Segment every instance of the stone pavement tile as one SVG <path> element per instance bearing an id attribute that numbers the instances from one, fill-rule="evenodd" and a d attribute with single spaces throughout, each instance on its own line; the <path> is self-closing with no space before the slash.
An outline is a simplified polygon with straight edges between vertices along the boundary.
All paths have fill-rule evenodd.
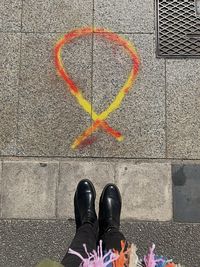
<path id="1" fill-rule="evenodd" d="M 116 0 L 94 0 L 94 7 L 95 13 L 94 17 L 95 21 L 95 25 L 99 27 L 104 27 L 116 32 L 129 32 L 133 33 L 140 32 L 150 33 L 154 31 L 154 3 L 150 0 L 136 1 L 138 0 L 122 0 L 124 1 Z"/>
<path id="2" fill-rule="evenodd" d="M 167 115 L 168 153 L 168 157 L 172 158 L 199 159 L 200 157 L 200 87 L 199 88 L 200 80 L 200 60 L 167 60 Z"/>
<path id="3" fill-rule="evenodd" d="M 174 220 L 181 222 L 200 222 L 200 165 L 191 165 L 173 165 L 172 169 L 173 185 L 173 192 Z"/>
<path id="4" fill-rule="evenodd" d="M 171 164 L 155 163 L 143 163 L 135 165 L 131 163 L 121 163 L 117 165 L 116 176 L 116 184 L 118 185 L 122 195 L 123 203 L 122 214 L 122 218 L 128 219 L 145 220 L 151 220 L 168 221 L 172 219 L 172 193 L 171 170 Z"/>
<path id="5" fill-rule="evenodd" d="M 33 0 L 24 1 L 23 12 L 23 25 L 22 30 L 28 32 L 32 31 L 37 32 L 65 32 L 75 28 L 92 25 L 92 18 L 93 4 L 92 0 L 81 0 L 77 1 L 65 0 L 60 1 L 54 0 L 48 1 L 50 0 L 41 0 L 37 1 Z"/>
<path id="6" fill-rule="evenodd" d="M 0 220 L 0 235 L 1 239 L 0 260 L 0 266 L 5 267 L 27 267 L 34 266 L 39 261 L 45 258 L 50 258 L 59 261 L 65 254 L 75 232 L 75 225 L 74 221 L 60 220 Z M 200 236 L 200 224 L 191 224 L 148 222 L 122 222 L 122 230 L 126 237 L 137 245 L 139 258 L 143 257 L 147 252 L 148 247 L 153 241 L 156 245 L 156 252 L 161 255 L 167 255 L 170 259 L 173 258 L 176 262 L 180 262 L 187 267 L 199 267 L 200 257 L 199 253 L 200 249 L 200 244 L 199 240 Z"/>
<path id="7" fill-rule="evenodd" d="M 0 31 L 5 31 L 3 32 L 10 31 L 20 32 L 21 28 L 21 20 L 22 4 L 22 0 L 1 0 L 0 3 Z"/>
<path id="8" fill-rule="evenodd" d="M 1 124 L 0 133 L 0 155 L 12 155 L 16 154 L 16 147 L 17 125 L 17 112 L 18 98 L 19 76 L 20 54 L 20 34 L 8 33 L 0 33 L 0 45 L 1 49 L 0 54 L 0 112 L 0 120 Z"/>
<path id="9" fill-rule="evenodd" d="M 79 150 L 75 150 L 71 149 L 71 144 L 91 123 L 90 115 L 83 110 L 69 91 L 65 82 L 57 75 L 54 64 L 53 51 L 54 45 L 60 36 L 56 34 L 35 34 L 32 33 L 23 35 L 22 54 L 22 87 L 20 91 L 19 108 L 19 151 L 20 155 L 30 156 L 61 156 L 88 155 L 90 150 L 90 145 Z M 64 47 L 62 55 L 63 60 L 68 72 L 78 86 L 83 92 L 86 98 L 90 100 L 91 88 L 91 62 L 92 58 L 91 41 L 91 37 L 76 39 L 70 44 Z"/>
<path id="10" fill-rule="evenodd" d="M 3 190 L 2 197 L 2 214 L 3 218 L 51 218 L 55 217 L 56 192 L 58 177 L 58 162 L 48 162 L 50 163 L 42 162 L 16 162 L 6 161 L 3 163 L 2 184 L 3 182 L 2 189 Z"/>
<path id="11" fill-rule="evenodd" d="M 88 179 L 92 181 L 95 187 L 97 195 L 96 200 L 96 209 L 98 212 L 98 207 L 99 199 L 101 192 L 106 184 L 114 182 L 114 167 L 112 163 L 100 162 L 83 162 L 70 161 L 66 162 L 62 162 L 60 172 L 60 180 L 58 190 L 58 216 L 61 217 L 74 218 L 74 208 L 73 204 L 74 194 L 76 188 L 79 181 L 83 179 Z"/>
<path id="12" fill-rule="evenodd" d="M 138 78 L 135 85 L 122 102 L 120 108 L 111 114 L 107 120 L 110 126 L 119 131 L 124 135 L 124 140 L 120 143 L 106 133 L 99 129 L 94 135 L 97 140 L 92 146 L 92 155 L 100 157 L 123 157 L 150 158 L 160 158 L 165 157 L 165 70 L 164 59 L 155 59 L 154 42 L 154 37 L 150 34 L 137 34 L 123 36 L 135 44 L 141 58 L 141 66 Z M 94 58 L 93 97 L 93 108 L 98 114 L 106 109 L 120 90 L 121 86 L 125 83 L 131 68 L 131 61 L 122 48 L 102 39 L 98 36 L 95 36 L 94 49 Z"/>

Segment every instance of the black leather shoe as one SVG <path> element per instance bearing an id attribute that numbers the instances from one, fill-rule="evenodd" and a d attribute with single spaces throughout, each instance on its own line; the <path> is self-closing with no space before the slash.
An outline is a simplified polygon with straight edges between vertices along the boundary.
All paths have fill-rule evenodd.
<path id="1" fill-rule="evenodd" d="M 95 189 L 93 185 L 89 180 L 85 179 L 80 181 L 77 187 L 74 197 L 75 218 L 76 222 L 76 229 L 77 229 L 81 226 L 86 223 L 89 223 L 93 225 L 97 220 L 97 217 L 95 209 L 95 202 L 96 194 Z"/>
<path id="2" fill-rule="evenodd" d="M 122 206 L 121 196 L 119 190 L 116 185 L 112 184 L 107 184 L 102 193 L 100 198 L 99 209 L 99 235 L 100 239 L 101 237 L 105 232 L 109 231 L 109 229 L 114 228 L 118 230 L 119 230 L 120 224 L 121 204 Z"/>

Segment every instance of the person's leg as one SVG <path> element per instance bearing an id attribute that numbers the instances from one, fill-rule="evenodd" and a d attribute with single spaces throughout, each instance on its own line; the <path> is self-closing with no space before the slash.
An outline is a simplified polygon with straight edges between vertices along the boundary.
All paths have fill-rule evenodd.
<path id="1" fill-rule="evenodd" d="M 126 241 L 125 237 L 122 232 L 121 232 L 117 229 L 112 228 L 105 232 L 104 234 L 101 238 L 101 241 L 102 239 L 104 246 L 104 248 L 107 252 L 110 249 L 114 249 L 118 251 L 121 251 L 122 247 L 121 246 L 121 241 Z"/>
<path id="2" fill-rule="evenodd" d="M 97 236 L 97 216 L 95 210 L 95 201 L 96 193 L 93 184 L 88 180 L 83 180 L 79 182 L 76 190 L 74 198 L 75 215 L 76 225 L 76 233 L 74 238 L 69 248 L 81 254 L 81 256 L 85 257 L 87 256 L 83 247 L 83 244 L 86 244 L 88 252 L 92 252 L 96 248 Z M 66 267 L 77 267 L 81 264 L 81 259 L 74 255 L 67 252 L 61 263 Z"/>
<path id="3" fill-rule="evenodd" d="M 99 206 L 99 240 L 103 240 L 103 246 L 105 250 L 114 249 L 120 251 L 121 249 L 121 241 L 125 241 L 125 238 L 123 234 L 119 231 L 120 225 L 121 203 L 121 196 L 119 190 L 116 185 L 112 184 L 108 184 L 104 189 L 101 195 Z"/>
<path id="4" fill-rule="evenodd" d="M 91 252 L 96 249 L 97 232 L 95 227 L 89 223 L 85 223 L 78 229 L 72 242 L 69 248 L 79 253 L 85 258 L 87 258 L 87 255 L 83 247 L 83 244 L 86 244 L 88 252 Z M 80 265 L 81 261 L 82 260 L 78 257 L 74 255 L 67 252 L 61 263 L 66 267 L 77 267 Z"/>

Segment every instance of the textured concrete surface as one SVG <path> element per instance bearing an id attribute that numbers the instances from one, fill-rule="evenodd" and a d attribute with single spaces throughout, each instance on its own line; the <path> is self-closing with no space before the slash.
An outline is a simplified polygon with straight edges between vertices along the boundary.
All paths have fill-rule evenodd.
<path id="1" fill-rule="evenodd" d="M 64 254 L 74 232 L 74 222 L 57 220 L 64 217 L 73 218 L 73 195 L 77 182 L 83 178 L 90 178 L 97 188 L 97 203 L 101 191 L 106 183 L 111 181 L 117 183 L 122 193 L 124 201 L 122 217 L 139 220 L 170 220 L 172 216 L 172 198 L 170 172 L 170 166 L 164 162 L 187 159 L 200 160 L 199 79 L 200 67 L 199 60 L 173 60 L 155 59 L 154 1 L 118 0 L 82 0 L 76 1 L 64 0 L 60 1 L 52 0 L 0 0 L 0 155 L 4 162 L 0 184 L 0 218 L 57 218 L 51 221 L 20 221 L 0 220 L 0 267 L 32 266 L 45 256 L 60 259 Z M 141 57 L 141 67 L 139 76 L 133 89 L 127 96 L 118 110 L 110 115 L 108 121 L 111 126 L 122 132 L 125 138 L 123 142 L 119 143 L 100 129 L 77 150 L 73 151 L 70 147 L 75 138 L 91 125 L 91 118 L 77 103 L 75 99 L 69 92 L 65 83 L 56 74 L 53 58 L 53 46 L 61 35 L 75 28 L 86 26 L 105 27 L 120 34 L 134 43 Z M 92 102 L 95 111 L 100 112 L 107 107 L 125 80 L 130 69 L 130 60 L 122 49 L 98 37 L 94 34 L 93 38 L 88 36 L 74 41 L 65 47 L 62 54 L 63 62 L 67 70 L 88 100 Z M 140 256 L 145 253 L 144 248 L 153 241 L 157 244 L 159 253 L 174 257 L 188 267 L 199 267 L 200 258 L 199 236 L 200 224 L 148 223 L 123 224 L 123 231 L 138 245 Z M 194 190 L 187 184 L 181 204 L 187 203 L 187 195 L 195 196 L 198 204 L 198 186 Z M 193 213 L 199 214 L 199 206 L 192 205 Z M 135 164 L 140 158 L 150 164 Z M 186 205 L 185 211 L 192 206 Z M 192 176 L 195 182 L 199 180 Z M 156 161 L 165 163 L 160 165 Z"/>
<path id="2" fill-rule="evenodd" d="M 174 220 L 184 222 L 200 222 L 200 165 L 173 165 L 172 169 L 173 189 L 173 196 L 174 202 L 173 200 L 174 210 Z"/>
<path id="3" fill-rule="evenodd" d="M 1 240 L 0 257 L 0 266 L 3 267 L 28 267 L 33 266 L 39 261 L 46 257 L 57 260 L 62 259 L 73 237 L 75 229 L 73 221 L 55 220 L 48 221 L 20 220 L 0 220 L 0 236 Z M 151 222 L 142 223 L 138 222 L 122 223 L 122 230 L 127 238 L 138 246 L 138 254 L 141 258 L 146 253 L 148 247 L 153 241 L 156 245 L 156 251 L 158 254 L 165 255 L 183 264 L 187 267 L 199 267 L 200 257 L 200 244 L 199 242 L 200 224 L 183 224 Z"/>
<path id="4" fill-rule="evenodd" d="M 145 163 L 134 165 L 129 163 L 118 164 L 116 171 L 116 183 L 119 187 L 122 196 L 123 202 L 122 214 L 122 218 L 127 219 L 134 219 L 151 221 L 153 220 L 164 221 L 171 220 L 173 215 L 172 212 L 172 191 L 171 168 L 170 164 L 151 164 Z"/>
<path id="5" fill-rule="evenodd" d="M 98 163 L 96 162 L 77 162 L 70 161 L 66 162 L 61 162 L 60 167 L 60 178 L 58 188 L 58 217 L 74 218 L 74 209 L 73 205 L 74 193 L 76 188 L 79 181 L 83 179 L 87 179 L 91 180 L 94 184 L 96 191 L 96 209 L 98 213 L 99 198 L 104 187 L 107 183 L 114 183 L 115 170 L 114 165 L 115 164 L 103 162 Z"/>
<path id="6" fill-rule="evenodd" d="M 1 0 L 0 5 L 0 31 L 5 31 L 3 32 L 12 31 L 20 31 L 21 27 L 21 19 L 22 1 L 20 0 L 8 0 L 10 1 L 5 0 Z"/>
<path id="7" fill-rule="evenodd" d="M 21 71 L 22 87 L 20 88 L 19 103 L 19 155 L 31 156 L 64 156 L 89 155 L 90 151 L 90 146 L 78 151 L 71 149 L 71 143 L 91 124 L 90 115 L 83 110 L 69 91 L 66 84 L 57 74 L 54 66 L 53 49 L 54 45 L 60 36 L 59 34 L 31 34 L 23 34 L 22 45 L 22 56 Z M 67 70 L 81 90 L 86 98 L 90 100 L 91 92 L 91 62 L 92 58 L 91 49 L 91 37 L 76 40 L 72 43 L 67 45 L 62 54 L 63 62 Z"/>
<path id="8" fill-rule="evenodd" d="M 78 183 L 81 179 L 89 179 L 93 182 L 97 192 L 96 205 L 97 213 L 100 195 L 104 187 L 108 183 L 116 183 L 121 192 L 123 200 L 122 218 L 127 219 L 168 221 L 172 219 L 172 197 L 171 168 L 170 164 L 156 163 L 142 163 L 138 164 L 121 162 L 91 161 L 66 160 L 61 162 L 53 161 L 7 161 L 3 162 L 3 168 L 2 179 L 3 183 L 2 192 L 2 214 L 3 218 L 53 218 L 57 217 L 66 218 L 74 218 L 74 214 L 73 199 L 75 190 Z"/>
<path id="9" fill-rule="evenodd" d="M 132 157 L 165 158 L 165 88 L 164 84 L 165 80 L 165 70 L 164 59 L 155 59 L 154 46 L 154 40 L 153 35 L 147 34 L 136 34 L 132 35 L 122 35 L 135 44 L 140 55 L 141 61 L 141 66 L 140 73 L 135 85 L 122 102 L 120 108 L 111 114 L 107 120 L 111 126 L 120 131 L 124 136 L 124 141 L 120 143 L 103 131 L 99 130 L 94 134 L 97 139 L 92 148 L 92 155 L 100 157 Z M 131 61 L 122 48 L 96 37 L 94 44 L 94 64 L 93 68 L 94 72 L 93 85 L 93 108 L 101 113 L 111 102 L 118 92 L 120 88 L 126 80 L 131 68 Z"/>
<path id="10" fill-rule="evenodd" d="M 200 97 L 199 99 L 200 91 L 200 86 L 199 88 L 200 80 L 200 60 L 167 60 L 167 125 L 168 153 L 168 157 L 175 158 L 191 158 L 196 159 L 200 157 Z"/>
<path id="11" fill-rule="evenodd" d="M 58 177 L 58 163 L 44 163 L 22 162 L 24 163 L 16 162 L 3 162 L 2 185 L 2 217 L 7 218 L 51 218 L 55 217 L 56 194 Z"/>
<path id="12" fill-rule="evenodd" d="M 19 78 L 20 60 L 20 53 L 19 49 L 20 39 L 20 34 L 6 33 L 0 33 L 0 48 L 1 46 L 0 55 L 0 59 L 1 65 L 0 70 L 0 121 L 1 125 L 0 134 L 0 155 L 11 155 L 16 154 L 17 123 L 18 97 L 18 91 L 19 83 L 18 76 Z"/>
<path id="13" fill-rule="evenodd" d="M 199 136 L 199 74 L 200 67 L 199 60 L 164 60 L 155 58 L 154 4 L 151 0 L 139 1 L 100 0 L 92 2 L 92 0 L 81 1 L 39 1 L 3 0 L 0 4 L 0 29 L 2 50 L 0 55 L 2 64 L 0 91 L 0 97 L 1 120 L 4 126 L 0 130 L 0 147 L 1 155 L 64 157 L 92 157 L 143 158 L 151 159 L 155 158 L 200 159 Z M 123 142 L 119 143 L 102 130 L 98 130 L 79 150 L 73 151 L 70 146 L 77 136 L 83 132 L 91 123 L 91 118 L 77 103 L 74 98 L 67 90 L 66 84 L 57 76 L 53 62 L 53 47 L 57 39 L 66 32 L 74 28 L 93 25 L 99 27 L 104 27 L 119 33 L 135 43 L 141 57 L 141 69 L 135 86 L 122 103 L 120 109 L 110 115 L 108 119 L 109 124 L 124 134 L 125 138 Z M 82 90 L 86 98 L 93 101 L 95 111 L 102 111 L 110 102 L 127 76 L 127 72 L 130 68 L 130 61 L 121 49 L 99 38 L 86 37 L 75 41 L 66 47 L 63 53 L 64 64 L 68 67 L 68 71 Z M 16 32 L 11 34 L 1 32 Z"/>
<path id="14" fill-rule="evenodd" d="M 93 4 L 92 0 L 86 0 L 72 1 L 68 0 L 62 1 L 53 0 L 49 1 L 50 0 L 46 0 L 38 1 L 30 0 L 28 1 L 24 1 L 23 14 L 23 28 L 22 26 L 23 31 L 44 32 L 64 32 L 76 28 L 87 25 L 92 25 L 92 14 Z"/>
<path id="15" fill-rule="evenodd" d="M 1 62 L 3 62 L 1 76 L 0 93 L 2 97 L 0 107 L 3 126 L 0 130 L 0 147 L 1 155 L 7 155 L 60 157 L 81 156 L 131 158 L 154 158 L 199 159 L 200 152 L 199 143 L 199 74 L 199 60 L 166 60 L 166 69 L 164 60 L 155 58 L 154 4 L 151 0 L 139 1 L 134 0 L 116 1 L 112 0 L 86 1 L 81 0 L 77 2 L 67 0 L 58 2 L 54 0 L 34 1 L 27 1 L 17 0 L 7 1 L 3 0 L 0 4 L 0 22 L 1 42 Z M 73 151 L 70 146 L 74 139 L 90 125 L 91 119 L 80 107 L 70 93 L 66 93 L 66 84 L 56 75 L 53 60 L 53 46 L 60 35 L 74 28 L 91 26 L 104 27 L 122 34 L 135 43 L 141 57 L 141 70 L 136 85 L 123 102 L 119 110 L 109 116 L 108 122 L 115 128 L 121 131 L 125 137 L 124 142 L 118 143 L 106 133 L 100 130 L 85 144 L 77 151 Z M 64 62 L 68 66 L 68 70 L 83 92 L 87 99 L 93 100 L 95 110 L 102 110 L 108 105 L 120 86 L 124 81 L 130 66 L 130 62 L 121 49 L 98 38 L 87 37 L 74 42 L 66 48 L 63 54 Z M 16 32 L 11 34 L 1 32 Z M 19 41 L 22 32 L 22 42 Z"/>
<path id="16" fill-rule="evenodd" d="M 140 1 L 132 0 L 122 0 L 124 1 L 116 0 L 99 0 L 94 2 L 94 17 L 95 25 L 111 29 L 116 32 L 129 32 L 133 33 L 140 32 L 144 32 L 146 33 L 153 32 L 154 28 L 154 5 L 153 1 L 149 0 Z"/>

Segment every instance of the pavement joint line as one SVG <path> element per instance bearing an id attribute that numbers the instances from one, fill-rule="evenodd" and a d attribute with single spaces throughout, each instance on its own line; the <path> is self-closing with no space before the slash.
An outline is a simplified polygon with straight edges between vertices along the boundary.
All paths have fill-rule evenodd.
<path id="1" fill-rule="evenodd" d="M 24 4 L 24 0 L 21 0 L 21 22 L 20 29 L 22 30 L 20 30 L 22 33 L 23 23 L 23 12 Z"/>
<path id="2" fill-rule="evenodd" d="M 175 215 L 175 198 L 173 190 L 173 180 L 172 181 L 172 190 L 171 194 L 172 200 L 172 219 L 175 223 L 175 217 L 174 219 Z M 171 179 L 174 179 L 172 177 L 172 169 L 171 172 Z"/>
<path id="3" fill-rule="evenodd" d="M 61 165 L 59 160 L 58 165 L 58 177 L 56 185 L 55 201 L 55 217 L 58 218 L 59 217 L 58 214 L 58 196 L 60 181 L 60 176 L 61 178 L 60 171 L 60 165 Z"/>
<path id="4" fill-rule="evenodd" d="M 19 104 L 20 100 L 20 89 L 22 86 L 21 72 L 22 64 L 22 33 L 21 33 L 20 37 L 20 41 L 19 54 L 20 52 L 19 61 L 19 66 L 18 81 L 19 85 L 18 89 L 17 102 L 17 126 L 16 143 L 16 147 L 17 145 L 16 152 L 17 156 L 19 153 L 18 145 L 19 143 L 19 110 L 20 102 Z"/>
<path id="5" fill-rule="evenodd" d="M 77 161 L 86 162 L 100 162 L 104 163 L 108 160 L 110 160 L 109 163 L 114 163 L 124 162 L 136 164 L 145 163 L 150 163 L 148 164 L 155 163 L 167 163 L 172 165 L 177 164 L 200 164 L 200 160 L 198 159 L 187 159 L 183 160 L 177 159 L 157 159 L 137 158 L 90 158 L 92 157 L 84 158 L 80 158 L 76 157 L 72 158 L 60 158 L 54 157 L 56 158 L 32 157 L 24 157 L 19 160 L 19 158 L 15 157 L 0 157 L 0 161 L 5 162 L 41 162 L 41 161 L 46 163 L 55 162 L 61 162 L 59 163 L 71 161 L 73 162 L 79 160 Z"/>
<path id="6" fill-rule="evenodd" d="M 75 219 L 73 218 L 43 218 L 13 218 L 15 217 L 9 218 L 2 218 L 4 217 L 0 218 L 0 222 L 3 221 L 11 221 L 15 222 L 20 221 L 26 221 L 41 222 L 39 221 L 48 222 L 70 222 L 74 223 L 74 227 L 75 225 Z M 158 224 L 162 224 L 171 225 L 169 224 L 178 225 L 186 225 L 190 226 L 192 225 L 196 226 L 200 225 L 200 222 L 178 222 L 173 220 L 167 221 L 160 221 L 142 220 L 135 220 L 131 219 L 127 220 L 121 219 L 121 224 L 125 223 L 136 224 L 140 223 Z"/>
<path id="7" fill-rule="evenodd" d="M 64 34 L 67 32 L 61 31 L 62 32 L 56 31 L 51 32 L 35 31 L 11 31 L 13 30 L 9 31 L 6 31 L 0 30 L 0 33 L 16 33 L 31 34 L 29 33 L 38 34 Z M 112 31 L 113 33 L 120 34 L 125 34 L 123 35 L 130 34 L 130 35 L 134 34 L 149 35 L 149 34 L 152 35 L 155 33 L 153 32 L 130 32 L 116 31 Z"/>
<path id="8" fill-rule="evenodd" d="M 94 75 L 94 33 L 92 33 L 92 44 L 91 61 L 92 61 L 91 64 L 91 105 L 92 107 L 91 112 L 90 123 L 92 126 L 93 121 L 92 119 L 93 115 L 92 117 L 93 107 L 93 91 Z M 94 1 L 96 0 L 93 0 L 92 3 L 93 7 L 92 5 L 93 12 L 92 10 L 92 26 L 94 29 L 94 5 L 95 7 Z M 93 148 L 91 146 L 90 151 L 91 156 L 92 154 Z"/>
<path id="9" fill-rule="evenodd" d="M 115 162 L 113 168 L 114 166 L 114 182 L 116 185 L 117 181 L 116 177 L 117 173 L 117 167 L 116 169 L 117 166 Z"/>
<path id="10" fill-rule="evenodd" d="M 51 156 L 37 156 L 29 155 L 25 156 L 15 155 L 1 155 L 0 158 L 0 160 L 7 160 L 7 158 L 12 160 L 27 159 L 39 159 L 43 160 L 54 159 L 60 160 L 67 159 L 65 160 L 72 159 L 81 159 L 85 160 L 89 159 L 93 159 L 108 160 L 106 159 L 113 160 L 142 160 L 146 161 L 151 160 L 162 160 L 163 162 L 170 161 L 200 161 L 200 158 L 175 158 L 167 157 L 169 158 L 161 157 L 145 157 L 119 157 L 115 156 L 111 157 L 107 157 L 89 156 L 55 156 L 57 155 Z"/>
<path id="11" fill-rule="evenodd" d="M 168 155 L 168 130 L 167 115 L 167 78 L 166 63 L 166 59 L 164 60 L 165 64 L 165 71 L 164 69 L 165 73 L 165 156 L 167 159 Z"/>
<path id="12" fill-rule="evenodd" d="M 0 194 L 0 220 L 2 218 L 2 214 L 3 204 L 3 162 L 2 160 L 0 164 L 1 164 L 0 182 L 1 187 Z"/>
<path id="13" fill-rule="evenodd" d="M 2 19 L 2 29 L 5 29 L 4 28 L 4 19 Z M 5 10 L 5 0 L 3 3 L 3 10 Z M 2 31 L 3 31 L 4 30 L 2 30 Z"/>

